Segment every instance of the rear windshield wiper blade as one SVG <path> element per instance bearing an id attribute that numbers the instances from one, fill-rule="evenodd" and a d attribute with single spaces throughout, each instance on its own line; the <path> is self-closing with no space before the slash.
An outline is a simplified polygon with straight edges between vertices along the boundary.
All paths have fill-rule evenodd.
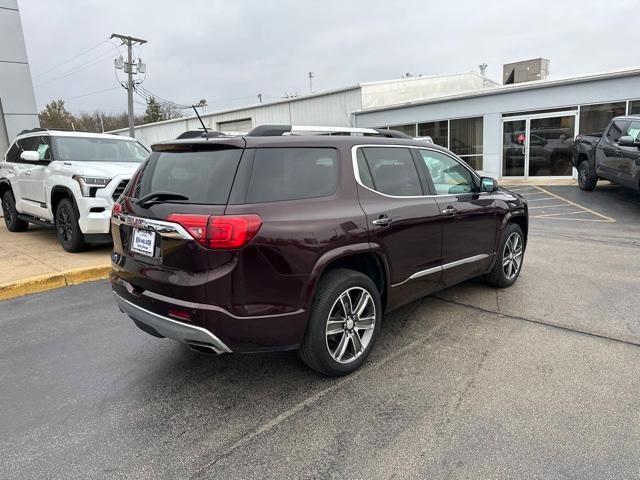
<path id="1" fill-rule="evenodd" d="M 149 204 L 164 200 L 189 200 L 189 197 L 175 192 L 161 191 L 157 191 L 148 194 L 138 199 L 136 203 L 143 207 Z"/>

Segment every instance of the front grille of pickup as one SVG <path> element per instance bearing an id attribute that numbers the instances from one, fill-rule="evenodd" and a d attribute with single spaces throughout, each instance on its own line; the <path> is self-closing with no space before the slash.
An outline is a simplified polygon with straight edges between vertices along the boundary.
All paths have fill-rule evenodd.
<path id="1" fill-rule="evenodd" d="M 122 180 L 115 189 L 112 196 L 112 197 L 115 203 L 124 191 L 128 183 L 128 180 Z"/>

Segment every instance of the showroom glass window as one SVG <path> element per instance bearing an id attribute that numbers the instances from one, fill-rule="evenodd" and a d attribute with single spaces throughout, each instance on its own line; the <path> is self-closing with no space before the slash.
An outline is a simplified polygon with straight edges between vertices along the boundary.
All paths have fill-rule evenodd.
<path id="1" fill-rule="evenodd" d="M 442 121 L 428 122 L 418 124 L 418 137 L 430 136 L 435 144 L 443 147 L 448 148 L 448 123 L 447 119 Z"/>
<path id="2" fill-rule="evenodd" d="M 629 110 L 628 115 L 640 115 L 640 100 L 629 101 Z"/>
<path id="3" fill-rule="evenodd" d="M 388 128 L 390 129 L 399 131 L 404 133 L 412 137 L 416 137 L 416 124 L 404 124 L 406 125 L 401 125 L 389 126 Z"/>
<path id="4" fill-rule="evenodd" d="M 579 134 L 603 133 L 611 119 L 617 116 L 623 116 L 626 112 L 626 102 L 616 102 L 610 103 L 591 105 L 582 105 L 580 108 L 580 113 Z"/>
<path id="5" fill-rule="evenodd" d="M 449 140 L 450 138 L 449 150 L 461 157 L 464 160 L 475 170 L 481 170 L 483 167 L 483 117 L 475 117 L 474 118 L 452 119 L 449 123 Z"/>

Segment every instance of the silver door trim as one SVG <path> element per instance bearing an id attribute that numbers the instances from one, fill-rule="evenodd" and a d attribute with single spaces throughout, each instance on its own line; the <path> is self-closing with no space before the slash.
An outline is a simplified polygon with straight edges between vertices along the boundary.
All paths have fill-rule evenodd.
<path id="1" fill-rule="evenodd" d="M 476 262 L 488 258 L 490 254 L 480 254 L 471 257 L 465 258 L 436 267 L 434 267 L 416 272 L 402 282 L 396 284 L 392 284 L 391 287 L 396 287 L 404 284 L 412 280 L 440 272 L 466 264 Z"/>

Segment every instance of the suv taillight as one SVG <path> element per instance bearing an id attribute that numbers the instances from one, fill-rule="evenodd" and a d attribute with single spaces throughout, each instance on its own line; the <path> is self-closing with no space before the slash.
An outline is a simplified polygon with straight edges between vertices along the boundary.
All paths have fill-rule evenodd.
<path id="1" fill-rule="evenodd" d="M 258 214 L 242 215 L 232 215 L 214 216 L 187 214 L 170 214 L 165 220 L 179 224 L 185 228 L 189 234 L 203 246 L 214 249 L 238 249 L 249 243 L 255 236 L 262 224 L 262 219 Z"/>

